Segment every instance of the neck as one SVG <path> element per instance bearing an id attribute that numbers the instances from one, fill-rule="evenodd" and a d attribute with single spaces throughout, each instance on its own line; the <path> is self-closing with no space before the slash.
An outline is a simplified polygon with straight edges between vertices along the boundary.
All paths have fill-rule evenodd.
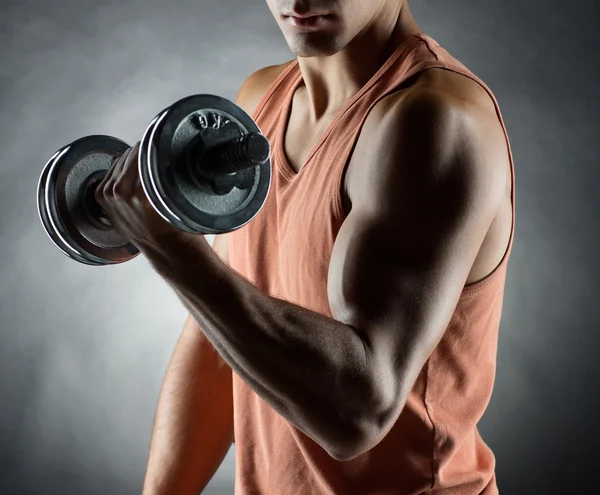
<path id="1" fill-rule="evenodd" d="M 394 12 L 381 12 L 375 17 L 374 22 L 357 35 L 345 48 L 332 56 L 322 57 L 298 57 L 299 64 L 303 77 L 305 97 L 309 103 L 308 107 L 311 118 L 315 123 L 322 117 L 334 114 L 367 83 L 381 67 L 399 44 L 420 30 L 410 12 L 406 2 L 399 2 L 386 9 L 392 8 Z"/>

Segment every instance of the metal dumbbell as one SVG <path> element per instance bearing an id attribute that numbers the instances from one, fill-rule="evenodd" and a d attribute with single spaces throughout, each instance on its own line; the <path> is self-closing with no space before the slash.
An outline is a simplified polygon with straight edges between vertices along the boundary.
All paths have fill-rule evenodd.
<path id="1" fill-rule="evenodd" d="M 162 218 L 177 228 L 193 234 L 221 234 L 241 228 L 255 217 L 265 203 L 271 184 L 270 145 L 251 117 L 231 101 L 214 95 L 195 95 L 180 100 L 157 115 L 147 128 L 141 141 L 138 164 L 142 185 L 150 203 Z M 122 155 L 131 145 L 111 136 L 95 135 L 79 139 L 57 151 L 44 166 L 37 188 L 37 205 L 40 218 L 48 236 L 63 253 L 81 263 L 98 266 L 126 262 L 139 254 L 138 248 L 124 240 L 112 226 L 109 219 L 95 199 L 94 190 L 108 172 L 114 158 Z"/>

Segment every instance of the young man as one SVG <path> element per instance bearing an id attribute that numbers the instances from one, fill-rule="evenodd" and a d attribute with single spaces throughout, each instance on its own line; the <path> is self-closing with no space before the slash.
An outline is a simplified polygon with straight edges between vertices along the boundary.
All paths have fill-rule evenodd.
<path id="1" fill-rule="evenodd" d="M 242 229 L 216 237 L 212 251 L 204 239 L 171 230 L 143 201 L 136 175 L 137 147 L 120 159 L 97 196 L 116 224 L 143 251 L 159 274 L 174 288 L 190 312 L 167 373 L 158 405 L 144 488 L 144 495 L 197 495 L 212 478 L 236 436 L 235 495 L 322 495 L 497 494 L 494 457 L 475 427 L 489 402 L 494 380 L 497 342 L 507 265 L 514 232 L 514 170 L 508 140 L 497 102 L 487 86 L 432 38 L 420 32 L 405 0 L 266 0 L 295 58 L 284 65 L 267 67 L 246 79 L 236 102 L 252 115 L 272 145 L 273 183 L 262 211 Z"/>

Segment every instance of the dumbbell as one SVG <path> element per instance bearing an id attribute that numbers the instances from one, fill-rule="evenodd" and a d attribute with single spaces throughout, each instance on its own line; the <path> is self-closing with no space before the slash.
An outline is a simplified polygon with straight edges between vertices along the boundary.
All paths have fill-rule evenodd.
<path id="1" fill-rule="evenodd" d="M 138 165 L 141 183 L 151 205 L 164 220 L 180 230 L 194 234 L 221 234 L 239 229 L 252 220 L 262 208 L 269 192 L 271 182 L 270 145 L 252 118 L 236 104 L 220 96 L 201 94 L 183 98 L 159 113 L 146 128 L 140 144 Z M 105 176 L 115 159 L 132 146 L 112 136 L 92 135 L 77 140 L 57 150 L 43 168 L 37 187 L 37 203 L 40 220 L 51 241 L 68 257 L 81 263 L 97 266 L 126 262 L 140 254 L 139 250 L 120 236 L 95 198 L 95 189 Z"/>

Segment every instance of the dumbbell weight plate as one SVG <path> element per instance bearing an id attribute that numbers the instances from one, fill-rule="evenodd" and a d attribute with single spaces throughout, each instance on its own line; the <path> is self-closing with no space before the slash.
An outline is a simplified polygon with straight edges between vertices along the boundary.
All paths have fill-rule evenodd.
<path id="1" fill-rule="evenodd" d="M 145 133 L 144 153 L 140 155 L 140 174 L 150 201 L 166 220 L 179 229 L 196 234 L 221 234 L 241 228 L 255 217 L 267 198 L 271 181 L 271 168 L 269 159 L 261 165 L 243 172 L 250 178 L 248 188 L 234 188 L 226 195 L 216 195 L 200 188 L 194 183 L 181 165 L 181 158 L 192 141 L 200 133 L 207 147 L 239 137 L 250 132 L 261 132 L 251 117 L 238 106 L 226 99 L 212 95 L 194 95 L 180 100 L 157 116 Z"/>
<path id="2" fill-rule="evenodd" d="M 40 177 L 37 196 L 38 212 L 46 233 L 58 248 L 66 255 L 75 260 L 85 264 L 96 266 L 120 263 L 127 261 L 138 255 L 139 251 L 135 246 L 125 241 L 119 233 L 109 225 L 104 225 L 91 217 L 83 201 L 83 194 L 87 183 L 94 177 L 98 180 L 105 175 L 112 163 L 113 158 L 120 156 L 131 146 L 120 140 L 109 136 L 95 135 L 79 139 L 57 151 L 45 166 Z"/>
<path id="3" fill-rule="evenodd" d="M 169 109 L 165 109 L 156 116 L 147 127 L 140 143 L 139 158 L 139 170 L 140 180 L 145 193 L 150 203 L 161 217 L 167 222 L 180 229 L 181 220 L 175 218 L 175 214 L 168 210 L 163 200 L 159 195 L 158 191 L 154 183 L 153 178 L 149 173 L 148 162 L 153 159 L 149 155 L 151 151 L 149 144 L 157 124 L 163 119 Z"/>
<path id="4" fill-rule="evenodd" d="M 48 177 L 49 172 L 57 161 L 68 147 L 67 145 L 57 151 L 45 165 L 40 176 L 37 189 L 38 193 L 37 198 L 38 213 L 43 226 L 47 234 L 60 251 L 69 257 L 81 261 L 83 255 L 73 247 L 71 247 L 63 235 L 61 234 L 62 230 L 57 227 L 57 220 L 50 215 L 51 206 L 46 206 L 51 203 L 46 201 Z M 88 264 L 99 265 L 90 261 Z"/>

